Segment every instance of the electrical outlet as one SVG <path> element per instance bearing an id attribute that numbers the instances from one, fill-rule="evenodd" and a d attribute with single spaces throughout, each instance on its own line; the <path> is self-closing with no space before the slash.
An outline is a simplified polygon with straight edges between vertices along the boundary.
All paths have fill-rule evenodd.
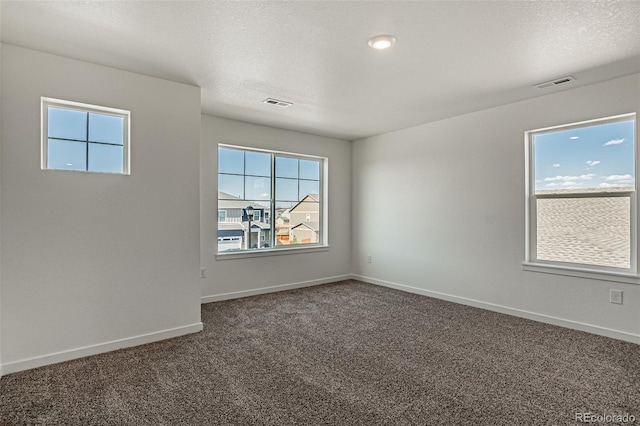
<path id="1" fill-rule="evenodd" d="M 370 255 L 368 255 L 366 261 L 366 262 L 370 264 L 371 262 L 372 264 L 372 256 Z"/>
<path id="2" fill-rule="evenodd" d="M 201 270 L 201 272 L 200 277 L 202 278 L 206 278 L 206 268 L 202 267 Z"/>
<path id="3" fill-rule="evenodd" d="M 622 304 L 623 302 L 623 292 L 622 290 L 618 290 L 610 289 L 610 303 L 617 304 Z"/>

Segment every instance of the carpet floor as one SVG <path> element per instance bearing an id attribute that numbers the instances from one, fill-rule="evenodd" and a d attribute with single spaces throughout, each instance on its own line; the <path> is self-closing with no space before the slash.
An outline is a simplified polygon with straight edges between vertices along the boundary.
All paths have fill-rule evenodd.
<path id="1" fill-rule="evenodd" d="M 332 284 L 202 305 L 204 332 L 8 375 L 0 379 L 0 425 L 475 425 L 576 425 L 576 413 L 635 416 L 635 423 L 640 425 L 640 345 L 629 343 L 350 280 Z"/>

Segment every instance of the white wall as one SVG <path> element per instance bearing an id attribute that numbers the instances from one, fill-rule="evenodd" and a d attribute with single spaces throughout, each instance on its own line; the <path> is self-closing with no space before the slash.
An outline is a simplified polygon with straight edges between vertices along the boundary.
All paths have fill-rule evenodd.
<path id="1" fill-rule="evenodd" d="M 525 214 L 524 131 L 640 110 L 640 74 L 541 97 L 357 141 L 353 145 L 353 273 L 368 281 L 476 305 L 633 341 L 640 342 L 640 286 L 523 271 L 521 267 L 525 248 Z M 624 306 L 609 304 L 609 288 L 624 289 Z M 366 255 L 372 255 L 372 264 L 366 264 Z"/>
<path id="2" fill-rule="evenodd" d="M 200 88 L 189 86 L 7 45 L 2 46 L 2 159 L 1 166 L 2 298 L 1 302 L 2 362 L 6 373 L 75 357 L 201 330 L 199 302 L 199 186 Z M 131 176 L 59 171 L 40 170 L 40 96 L 50 97 L 131 110 Z"/>
<path id="3" fill-rule="evenodd" d="M 203 115 L 201 141 L 201 225 L 201 265 L 207 269 L 207 278 L 201 279 L 203 302 L 243 296 L 325 282 L 348 277 L 351 271 L 351 236 L 350 232 L 351 216 L 351 143 L 346 141 Z M 235 259 L 216 260 L 217 232 L 217 143 L 227 143 L 244 146 L 328 157 L 328 175 L 329 251 L 290 254 L 275 256 Z"/>

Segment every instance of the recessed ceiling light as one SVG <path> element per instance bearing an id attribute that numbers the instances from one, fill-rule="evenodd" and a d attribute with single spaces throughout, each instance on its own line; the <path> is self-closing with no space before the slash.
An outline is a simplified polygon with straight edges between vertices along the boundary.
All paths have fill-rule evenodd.
<path id="1" fill-rule="evenodd" d="M 379 50 L 383 50 L 388 48 L 392 46 L 396 41 L 395 37 L 388 35 L 379 35 L 372 38 L 368 41 L 369 46 L 375 49 Z"/>
<path id="2" fill-rule="evenodd" d="M 579 137 L 577 136 L 571 136 L 570 139 L 573 140 L 579 139 Z"/>

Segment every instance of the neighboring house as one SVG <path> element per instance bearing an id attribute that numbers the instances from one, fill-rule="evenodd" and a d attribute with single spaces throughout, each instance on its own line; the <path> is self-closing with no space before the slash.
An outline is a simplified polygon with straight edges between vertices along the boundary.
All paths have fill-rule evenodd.
<path id="1" fill-rule="evenodd" d="M 268 247 L 271 241 L 270 220 L 269 210 L 259 204 L 245 200 L 227 193 L 218 191 L 218 252 L 238 249 L 247 248 L 247 235 L 248 219 L 244 213 L 244 209 L 250 205 L 254 208 L 254 213 L 251 219 L 251 246 L 257 248 Z"/>
<path id="2" fill-rule="evenodd" d="M 303 244 L 316 243 L 320 241 L 319 236 L 319 225 L 320 221 L 319 202 L 319 198 L 318 194 L 309 194 L 290 209 L 289 216 L 290 231 L 289 240 L 289 244 Z"/>
<path id="3" fill-rule="evenodd" d="M 279 214 L 276 219 L 276 245 L 288 245 L 290 238 L 290 209 L 286 209 Z"/>

